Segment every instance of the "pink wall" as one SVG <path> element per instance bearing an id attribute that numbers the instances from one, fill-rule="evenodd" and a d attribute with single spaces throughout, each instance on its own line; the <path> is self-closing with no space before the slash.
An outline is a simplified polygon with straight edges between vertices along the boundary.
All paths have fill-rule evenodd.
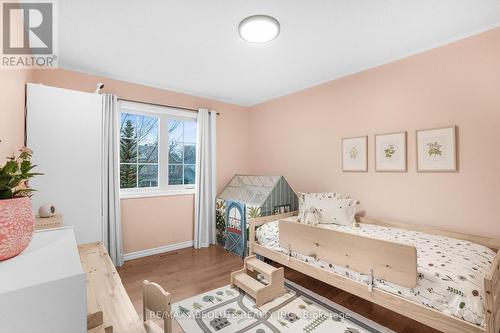
<path id="1" fill-rule="evenodd" d="M 194 195 L 180 195 L 182 196 L 156 197 L 144 199 L 132 199 L 122 200 L 122 216 L 124 232 L 124 245 L 126 253 L 172 244 L 193 240 L 194 226 Z"/>
<path id="2" fill-rule="evenodd" d="M 265 174 L 284 174 L 296 191 L 337 191 L 347 193 L 359 199 L 367 216 L 442 227 L 471 233 L 500 236 L 500 156 L 498 146 L 500 142 L 500 28 L 477 36 L 395 62 L 308 89 L 255 106 L 250 109 L 251 144 L 250 149 L 250 172 Z M 456 173 L 417 173 L 415 163 L 415 129 L 457 125 L 459 129 L 459 159 L 460 171 Z M 408 130 L 408 161 L 409 169 L 407 173 L 374 173 L 374 134 L 398 131 Z M 369 173 L 341 173 L 341 138 L 369 134 Z"/>
<path id="3" fill-rule="evenodd" d="M 246 108 L 239 106 L 179 93 L 101 77 L 60 69 L 62 70 L 39 70 L 33 71 L 32 82 L 41 83 L 58 87 L 84 91 L 94 91 L 97 82 L 102 82 L 106 85 L 104 91 L 116 94 L 120 97 L 150 102 L 195 108 L 204 107 L 220 112 L 217 122 L 217 184 L 220 191 L 234 173 L 244 173 L 248 171 L 249 158 L 246 149 L 248 145 L 248 113 Z M 127 253 L 193 240 L 194 195 L 183 195 L 152 198 L 128 199 L 122 201 L 122 217 L 124 240 L 124 252 Z"/>
<path id="4" fill-rule="evenodd" d="M 207 107 L 221 112 L 218 119 L 217 170 L 219 191 L 234 173 L 284 174 L 296 191 L 338 191 L 351 194 L 361 201 L 361 209 L 369 216 L 436 226 L 473 233 L 500 236 L 500 157 L 497 146 L 500 140 L 500 28 L 477 36 L 414 56 L 248 108 L 140 85 L 66 70 L 10 71 L 0 70 L 1 121 L 0 126 L 0 157 L 9 154 L 23 143 L 24 83 L 28 81 L 83 91 L 93 91 L 97 81 L 105 82 L 105 90 L 126 98 L 191 107 Z M 193 236 L 193 195 L 122 200 L 125 253 L 132 252 L 191 240 Z M 415 173 L 415 129 L 457 125 L 459 129 L 460 172 L 456 173 Z M 373 134 L 408 130 L 409 168 L 407 173 L 374 173 Z M 369 135 L 369 173 L 341 173 L 340 156 L 341 137 Z"/>
<path id="5" fill-rule="evenodd" d="M 25 70 L 15 70 L 11 69 L 5 70 L 0 70 L 0 141 L 0 164 L 4 164 L 4 157 L 11 156 L 13 152 L 17 151 L 24 143 L 24 115 L 25 93 L 25 83 L 29 80 L 31 75 L 29 71 Z"/>

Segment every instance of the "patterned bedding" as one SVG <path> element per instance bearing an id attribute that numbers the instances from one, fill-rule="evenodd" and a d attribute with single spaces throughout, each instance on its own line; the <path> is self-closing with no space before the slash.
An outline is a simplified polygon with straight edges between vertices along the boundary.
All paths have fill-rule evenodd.
<path id="1" fill-rule="evenodd" d="M 455 316 L 473 324 L 484 327 L 485 323 L 484 302 L 484 277 L 491 267 L 495 254 L 492 250 L 480 245 L 466 241 L 428 234 L 421 232 L 366 224 L 362 224 L 358 227 L 350 227 L 331 224 L 322 224 L 317 227 L 336 230 L 374 238 L 398 242 L 415 246 L 417 250 L 417 267 L 418 277 L 417 286 L 413 288 L 407 288 L 379 279 L 374 280 L 374 287 L 424 305 L 428 307 L 449 315 Z M 292 256 L 316 266 L 345 276 L 362 283 L 368 283 L 369 279 L 367 275 L 363 274 L 298 253 L 292 252 Z M 265 224 L 257 229 L 256 236 L 260 245 L 288 254 L 288 250 L 279 247 L 279 232 L 278 221 Z M 291 217 L 292 222 L 297 217 Z"/>

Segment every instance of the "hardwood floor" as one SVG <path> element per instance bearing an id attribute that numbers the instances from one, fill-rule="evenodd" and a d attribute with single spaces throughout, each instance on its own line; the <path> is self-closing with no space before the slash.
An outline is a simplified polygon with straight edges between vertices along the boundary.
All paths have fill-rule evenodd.
<path id="1" fill-rule="evenodd" d="M 210 248 L 199 250 L 189 248 L 134 260 L 128 261 L 118 271 L 125 287 L 138 313 L 142 316 L 142 281 L 146 279 L 160 284 L 164 289 L 172 294 L 174 302 L 226 285 L 230 283 L 230 272 L 239 269 L 243 266 L 243 262 L 240 258 L 228 253 L 222 248 L 218 246 L 211 246 Z M 355 296 L 295 271 L 285 268 L 285 277 L 289 280 L 301 285 L 306 288 L 329 299 L 398 333 L 440 333 L 438 331 Z M 174 319 L 174 332 L 182 332 L 179 328 Z"/>

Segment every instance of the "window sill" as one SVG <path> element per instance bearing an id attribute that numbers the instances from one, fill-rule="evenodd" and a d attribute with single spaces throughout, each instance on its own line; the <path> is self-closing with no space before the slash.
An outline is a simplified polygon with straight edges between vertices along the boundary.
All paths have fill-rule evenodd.
<path id="1" fill-rule="evenodd" d="M 195 189 L 173 189 L 169 190 L 158 190 L 142 191 L 124 192 L 120 192 L 120 199 L 122 200 L 139 198 L 158 197 L 171 196 L 175 196 L 190 195 L 195 194 Z"/>

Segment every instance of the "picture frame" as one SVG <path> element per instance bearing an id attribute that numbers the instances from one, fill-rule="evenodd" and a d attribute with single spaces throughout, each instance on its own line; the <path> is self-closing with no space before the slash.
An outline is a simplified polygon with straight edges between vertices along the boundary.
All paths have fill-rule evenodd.
<path id="1" fill-rule="evenodd" d="M 356 137 L 342 138 L 342 172 L 368 172 L 368 136 L 360 136 Z"/>
<path id="2" fill-rule="evenodd" d="M 407 131 L 403 131 L 401 132 L 397 132 L 380 134 L 376 134 L 374 138 L 375 144 L 375 172 L 407 172 Z"/>
<path id="3" fill-rule="evenodd" d="M 417 130 L 416 133 L 417 159 L 417 172 L 454 172 L 458 171 L 457 146 L 457 126 L 451 126 L 451 127 Z"/>

